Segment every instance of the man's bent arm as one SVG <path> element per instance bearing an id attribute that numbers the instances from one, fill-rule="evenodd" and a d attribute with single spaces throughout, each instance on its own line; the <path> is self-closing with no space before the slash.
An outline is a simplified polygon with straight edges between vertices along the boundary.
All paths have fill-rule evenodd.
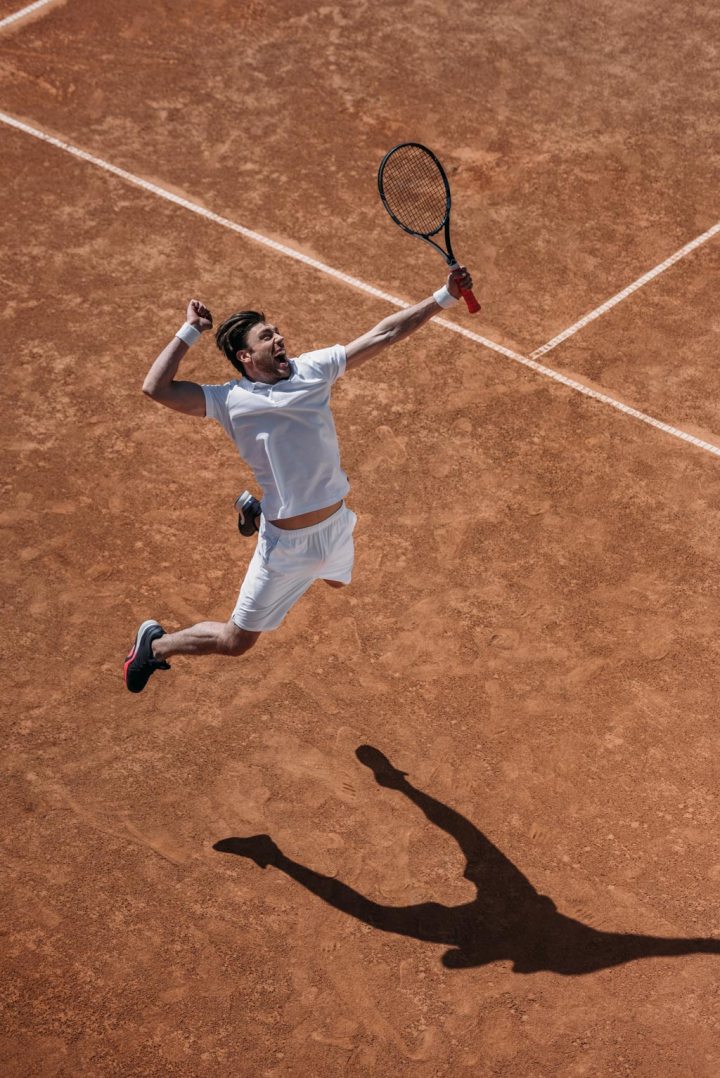
<path id="1" fill-rule="evenodd" d="M 201 386 L 195 382 L 174 380 L 179 366 L 190 345 L 176 335 L 166 346 L 156 358 L 146 376 L 142 387 L 143 393 L 155 401 L 168 407 L 186 414 L 202 417 L 206 415 L 205 396 Z M 192 326 L 199 334 L 212 326 L 212 318 L 209 311 L 198 301 L 192 300 L 188 306 L 186 326 Z"/>
<path id="2" fill-rule="evenodd" d="M 346 369 L 354 369 L 392 345 L 408 337 L 443 309 L 433 295 L 415 305 L 393 314 L 383 320 L 369 331 L 346 346 Z M 472 279 L 465 267 L 458 267 L 448 277 L 446 288 L 450 296 L 456 300 L 460 297 L 461 289 L 472 289 Z"/>

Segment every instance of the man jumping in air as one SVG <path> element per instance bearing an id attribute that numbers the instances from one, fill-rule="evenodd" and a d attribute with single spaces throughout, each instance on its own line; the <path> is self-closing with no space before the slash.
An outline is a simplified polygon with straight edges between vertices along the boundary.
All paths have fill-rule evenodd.
<path id="1" fill-rule="evenodd" d="M 243 311 L 229 316 L 216 331 L 216 344 L 240 375 L 223 385 L 203 385 L 175 379 L 179 366 L 189 347 L 213 325 L 210 311 L 198 300 L 189 301 L 186 322 L 153 363 L 143 383 L 143 392 L 158 403 L 192 416 L 213 418 L 219 422 L 253 472 L 262 493 L 261 504 L 246 492 L 238 501 L 240 531 L 248 536 L 258 532 L 256 549 L 248 567 L 234 611 L 227 622 L 205 622 L 168 634 L 155 619 L 142 622 L 124 665 L 125 684 L 132 693 L 141 692 L 156 669 L 169 669 L 168 659 L 175 655 L 243 655 L 254 646 L 261 633 L 276 629 L 294 604 L 317 578 L 336 588 L 350 583 L 354 556 L 352 533 L 357 519 L 344 502 L 350 484 L 341 467 L 335 426 L 329 404 L 331 387 L 337 378 L 412 334 L 443 308 L 453 306 L 473 282 L 466 268 L 454 268 L 443 287 L 416 305 L 390 316 L 346 346 L 337 345 L 289 358 L 281 332 L 259 312 Z"/>

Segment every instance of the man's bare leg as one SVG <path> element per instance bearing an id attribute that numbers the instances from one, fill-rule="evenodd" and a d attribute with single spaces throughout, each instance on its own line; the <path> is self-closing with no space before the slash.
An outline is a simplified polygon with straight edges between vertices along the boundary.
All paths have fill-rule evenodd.
<path id="1" fill-rule="evenodd" d="M 255 644 L 262 632 L 239 628 L 232 620 L 225 622 L 202 622 L 174 633 L 165 633 L 161 625 L 153 619 L 147 619 L 140 627 L 124 663 L 124 682 L 129 691 L 136 693 L 143 691 L 151 675 L 157 670 L 169 670 L 168 659 L 176 655 L 207 655 L 214 654 L 237 657 L 246 654 Z M 325 580 L 330 587 L 339 588 L 345 586 L 342 581 Z"/>
<path id="2" fill-rule="evenodd" d="M 167 633 L 153 641 L 152 647 L 153 659 L 166 660 L 175 655 L 198 655 L 217 654 L 229 656 L 242 656 L 254 646 L 261 633 L 240 628 L 231 620 L 227 622 L 202 622 L 174 633 Z"/>

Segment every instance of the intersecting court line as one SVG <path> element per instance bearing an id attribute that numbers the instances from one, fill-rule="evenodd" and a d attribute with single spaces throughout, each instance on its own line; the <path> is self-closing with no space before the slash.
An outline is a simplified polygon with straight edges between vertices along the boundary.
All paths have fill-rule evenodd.
<path id="1" fill-rule="evenodd" d="M 598 318 L 616 305 L 659 275 L 681 259 L 706 242 L 720 231 L 720 222 L 714 225 L 704 233 L 685 245 L 658 265 L 637 279 L 625 288 L 546 343 L 533 351 L 530 355 L 532 359 L 536 359 L 548 352 L 577 332 L 590 322 Z"/>
<path id="2" fill-rule="evenodd" d="M 0 20 L 0 31 L 15 22 L 27 17 L 35 11 L 45 6 L 49 3 L 54 2 L 54 0 L 34 0 L 36 1 L 12 14 Z"/>
<path id="3" fill-rule="evenodd" d="M 289 258 L 309 266 L 360 291 L 381 299 L 398 308 L 408 308 L 410 304 L 361 280 L 217 214 L 203 206 L 117 166 L 0 111 L 0 122 L 47 143 L 118 177 L 126 182 L 151 193 Z M 565 375 L 484 337 L 468 328 L 436 316 L 432 321 L 438 326 L 474 341 L 537 373 L 581 394 L 720 458 L 720 447 L 663 422 Z"/>

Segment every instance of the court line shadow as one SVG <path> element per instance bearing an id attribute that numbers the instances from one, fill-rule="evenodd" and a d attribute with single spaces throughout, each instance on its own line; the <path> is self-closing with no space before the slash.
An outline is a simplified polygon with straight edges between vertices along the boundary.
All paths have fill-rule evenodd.
<path id="1" fill-rule="evenodd" d="M 720 938 L 671 938 L 600 931 L 560 913 L 551 899 L 538 893 L 518 868 L 465 817 L 417 788 L 377 749 L 364 745 L 355 750 L 358 760 L 373 772 L 377 784 L 399 791 L 422 811 L 428 820 L 456 840 L 467 862 L 463 875 L 475 885 L 478 894 L 473 901 L 452 907 L 433 902 L 395 907 L 374 902 L 343 882 L 323 875 L 287 857 L 268 835 L 226 838 L 214 844 L 213 849 L 251 859 L 260 867 L 273 866 L 337 909 L 377 929 L 449 947 L 442 957 L 444 966 L 455 969 L 475 967 L 510 959 L 514 972 L 528 974 L 545 970 L 568 976 L 586 974 L 642 958 L 708 953 L 720 954 Z"/>

